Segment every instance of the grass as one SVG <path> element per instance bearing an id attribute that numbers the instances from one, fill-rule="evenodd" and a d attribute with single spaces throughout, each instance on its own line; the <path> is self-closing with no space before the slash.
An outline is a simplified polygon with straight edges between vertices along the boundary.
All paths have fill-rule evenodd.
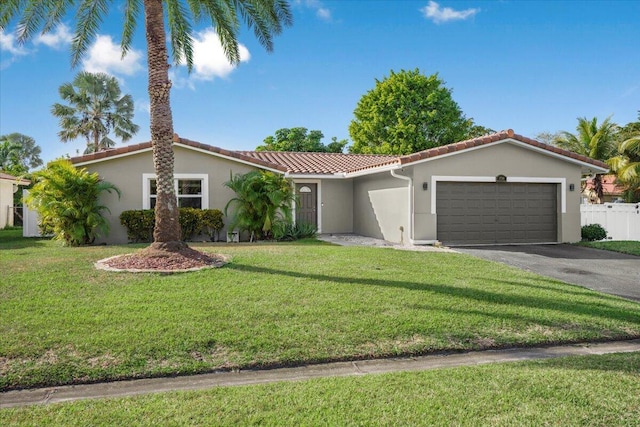
<path id="1" fill-rule="evenodd" d="M 502 364 L 356 377 L 315 379 L 307 381 L 210 389 L 206 391 L 175 392 L 124 398 L 75 402 L 1 410 L 0 425 L 26 425 L 133 425 L 137 426 L 176 425 L 409 425 L 503 426 L 524 425 L 571 426 L 640 426 L 640 353 L 598 356 L 582 356 L 532 362 Z"/>
<path id="2" fill-rule="evenodd" d="M 629 254 L 633 255 L 640 256 L 640 241 L 599 241 L 597 242 L 581 242 L 577 243 L 578 245 L 588 247 L 599 249 L 612 251 Z"/>
<path id="3" fill-rule="evenodd" d="M 234 260 L 224 268 L 176 275 L 113 273 L 93 269 L 94 261 L 135 250 L 135 245 L 64 248 L 54 242 L 20 238 L 12 230 L 0 232 L 0 389 L 6 389 L 167 375 L 174 375 L 252 367 L 270 367 L 317 362 L 465 350 L 640 337 L 640 304 L 461 254 L 399 251 L 391 249 L 333 246 L 320 244 L 194 245 L 202 250 L 230 254 Z"/>

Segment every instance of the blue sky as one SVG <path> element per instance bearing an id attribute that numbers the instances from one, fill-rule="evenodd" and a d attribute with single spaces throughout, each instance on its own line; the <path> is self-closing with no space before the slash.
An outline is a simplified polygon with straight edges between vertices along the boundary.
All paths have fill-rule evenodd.
<path id="1" fill-rule="evenodd" d="M 640 104 L 640 1 L 464 1 L 300 0 L 291 2 L 295 23 L 275 39 L 275 52 L 267 54 L 246 28 L 240 33 L 243 62 L 233 68 L 224 60 L 210 26 L 197 27 L 195 69 L 190 76 L 184 66 L 172 66 L 172 105 L 175 131 L 182 137 L 229 149 L 251 150 L 279 128 L 300 126 L 323 131 L 327 144 L 331 137 L 349 138 L 348 127 L 359 98 L 391 71 L 420 69 L 425 76 L 438 72 L 466 115 L 478 124 L 498 130 L 510 128 L 530 138 L 543 131 L 575 130 L 576 117 L 609 117 L 621 125 L 636 120 Z M 130 144 L 150 140 L 145 45 L 142 21 L 138 27 L 133 52 L 122 61 L 118 52 L 122 19 L 116 7 L 99 31 L 99 36 L 81 65 L 74 69 L 70 68 L 69 39 L 74 23 L 71 16 L 52 34 L 17 46 L 11 26 L 0 34 L 0 134 L 19 132 L 33 137 L 42 148 L 43 161 L 84 150 L 85 141 L 60 143 L 58 121 L 50 112 L 51 106 L 60 100 L 57 87 L 72 80 L 79 70 L 108 72 L 119 79 L 123 93 L 132 94 L 136 105 L 135 121 L 141 128 Z"/>

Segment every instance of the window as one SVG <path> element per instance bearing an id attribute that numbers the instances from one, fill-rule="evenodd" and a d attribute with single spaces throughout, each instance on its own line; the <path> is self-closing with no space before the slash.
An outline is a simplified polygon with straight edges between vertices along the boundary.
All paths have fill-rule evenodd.
<path id="1" fill-rule="evenodd" d="M 174 174 L 174 189 L 179 207 L 191 207 L 199 209 L 208 209 L 208 174 Z M 157 183 L 155 174 L 143 174 L 143 209 L 151 209 L 155 208 L 157 193 Z"/>

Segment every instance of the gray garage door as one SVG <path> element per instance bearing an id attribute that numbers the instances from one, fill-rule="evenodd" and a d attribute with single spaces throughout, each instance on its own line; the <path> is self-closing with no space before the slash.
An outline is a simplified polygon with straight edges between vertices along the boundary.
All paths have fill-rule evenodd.
<path id="1" fill-rule="evenodd" d="M 438 182 L 436 195 L 437 233 L 438 240 L 450 245 L 461 244 L 528 243 L 557 242 L 557 184 L 502 183 Z"/>

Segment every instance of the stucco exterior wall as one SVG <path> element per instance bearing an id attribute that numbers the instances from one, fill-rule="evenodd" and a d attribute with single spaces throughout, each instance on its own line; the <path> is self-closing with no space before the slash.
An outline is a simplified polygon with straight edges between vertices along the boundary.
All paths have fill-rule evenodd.
<path id="1" fill-rule="evenodd" d="M 392 177 L 389 172 L 368 176 L 355 178 L 353 185 L 353 207 L 354 211 L 353 218 L 353 232 L 358 234 L 386 240 L 391 242 L 407 244 L 409 240 L 408 231 L 408 181 Z"/>
<path id="2" fill-rule="evenodd" d="M 148 151 L 83 166 L 92 172 L 98 172 L 101 178 L 117 186 L 122 192 L 120 199 L 116 194 L 103 194 L 101 201 L 104 205 L 108 206 L 111 212 L 105 212 L 105 216 L 110 224 L 110 234 L 102 239 L 98 243 L 121 244 L 127 242 L 126 230 L 120 225 L 119 216 L 124 210 L 143 209 L 143 174 L 154 174 L 152 151 Z M 229 180 L 230 174 L 243 174 L 255 169 L 248 165 L 215 156 L 176 146 L 174 150 L 175 155 L 174 166 L 174 174 L 208 174 L 208 208 L 213 209 L 219 209 L 223 211 L 226 204 L 234 195 L 233 191 L 223 186 L 224 181 Z M 226 232 L 226 225 L 220 236 L 224 236 Z M 225 217 L 225 225 L 229 222 Z"/>
<path id="3" fill-rule="evenodd" d="M 580 240 L 580 190 L 581 166 L 560 159 L 509 143 L 501 143 L 421 163 L 408 167 L 401 173 L 412 177 L 414 181 L 414 240 L 435 240 L 437 235 L 436 225 L 437 217 L 432 211 L 433 176 L 454 176 L 495 177 L 501 174 L 512 178 L 516 177 L 565 179 L 566 187 L 566 213 L 560 212 L 562 203 L 561 187 L 558 183 L 558 242 L 575 242 Z M 425 191 L 422 186 L 423 182 L 428 183 L 429 188 Z M 570 184 L 574 184 L 574 191 L 569 190 Z"/>
<path id="4" fill-rule="evenodd" d="M 13 182 L 7 180 L 1 179 L 0 182 L 0 229 L 9 226 L 13 226 Z"/>
<path id="5" fill-rule="evenodd" d="M 320 229 L 322 233 L 349 233 L 353 232 L 353 181 L 350 179 L 341 180 L 333 179 L 327 179 L 320 182 L 321 196 L 320 194 L 321 224 Z"/>

